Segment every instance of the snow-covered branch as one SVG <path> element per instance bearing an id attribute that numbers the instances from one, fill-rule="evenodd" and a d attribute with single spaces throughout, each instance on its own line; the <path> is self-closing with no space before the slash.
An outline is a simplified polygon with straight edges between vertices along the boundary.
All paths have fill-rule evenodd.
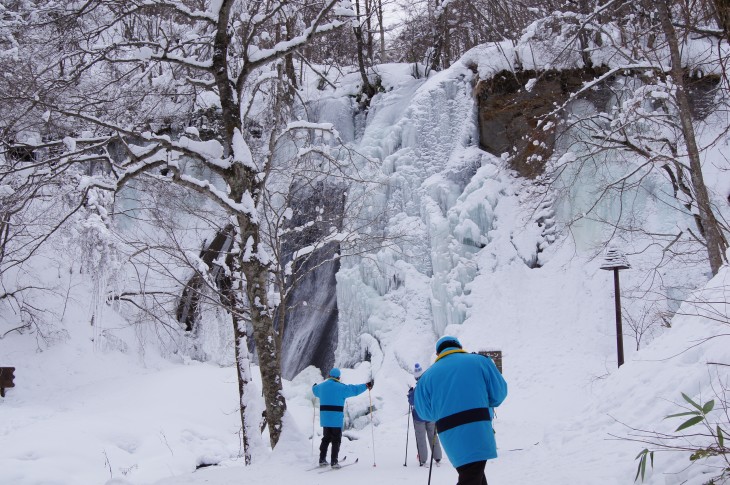
<path id="1" fill-rule="evenodd" d="M 299 35 L 289 40 L 283 41 L 278 43 L 270 49 L 259 49 L 251 46 L 246 54 L 247 62 L 241 72 L 236 82 L 236 86 L 238 93 L 242 92 L 245 81 L 247 77 L 251 72 L 259 67 L 281 58 L 310 43 L 313 38 L 325 34 L 345 25 L 344 21 L 337 20 L 321 25 L 325 18 L 331 11 L 335 10 L 338 16 L 354 16 L 353 10 L 342 8 L 335 8 L 342 0 L 329 0 L 308 27 Z"/>
<path id="2" fill-rule="evenodd" d="M 307 255 L 328 244 L 334 242 L 353 241 L 359 236 L 355 233 L 347 233 L 335 231 L 319 240 L 314 244 L 301 248 L 292 254 L 292 260 L 295 261 L 300 258 Z"/>
<path id="3" fill-rule="evenodd" d="M 300 120 L 289 123 L 282 132 L 281 135 L 298 130 L 307 130 L 330 133 L 334 138 L 339 140 L 340 138 L 339 132 L 335 129 L 333 123 L 317 123 Z"/>
<path id="4" fill-rule="evenodd" d="M 191 20 L 201 20 L 215 25 L 217 18 L 217 12 L 211 11 L 192 10 L 182 2 L 169 0 L 142 0 L 138 3 L 143 6 L 163 8 L 171 10 Z"/>
<path id="5" fill-rule="evenodd" d="M 207 180 L 201 180 L 186 174 L 180 174 L 178 170 L 173 167 L 175 182 L 182 186 L 192 189 L 210 198 L 228 212 L 236 214 L 245 214 L 249 216 L 253 222 L 257 222 L 258 218 L 253 199 L 248 191 L 243 194 L 241 202 L 238 202 L 232 199 L 224 192 L 218 189 Z"/>
<path id="6" fill-rule="evenodd" d="M 150 60 L 180 65 L 192 69 L 206 71 L 210 71 L 212 64 L 212 60 L 200 60 L 197 56 L 187 55 L 182 55 L 170 51 L 170 46 L 165 46 L 156 42 L 126 42 L 122 43 L 116 43 L 105 46 L 95 46 L 95 49 L 86 52 L 91 54 L 98 53 L 108 62 L 115 63 L 144 62 Z M 132 48 L 128 50 L 123 50 L 124 57 L 112 57 L 107 53 L 125 48 Z M 174 50 L 181 50 L 181 46 L 175 46 Z"/>
<path id="7" fill-rule="evenodd" d="M 577 97 L 597 86 L 618 73 L 623 71 L 642 70 L 662 70 L 661 66 L 648 62 L 629 64 L 610 69 L 605 73 L 591 81 L 585 82 L 581 87 L 581 88 L 574 92 L 559 106 L 543 117 L 543 121 L 550 118 L 565 110 Z M 538 126 L 542 125 L 542 121 L 538 122 Z"/>

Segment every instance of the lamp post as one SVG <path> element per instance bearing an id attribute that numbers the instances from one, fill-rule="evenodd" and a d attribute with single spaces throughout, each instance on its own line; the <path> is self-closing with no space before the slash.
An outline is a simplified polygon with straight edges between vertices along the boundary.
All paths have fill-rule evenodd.
<path id="1" fill-rule="evenodd" d="M 619 270 L 625 269 L 629 269 L 630 265 L 625 255 L 619 250 L 615 248 L 609 248 L 606 253 L 604 262 L 599 268 L 603 270 L 613 270 L 614 274 L 615 306 L 616 322 L 617 344 L 617 352 L 618 368 L 624 363 L 624 353 L 623 348 L 621 310 L 620 295 Z"/>

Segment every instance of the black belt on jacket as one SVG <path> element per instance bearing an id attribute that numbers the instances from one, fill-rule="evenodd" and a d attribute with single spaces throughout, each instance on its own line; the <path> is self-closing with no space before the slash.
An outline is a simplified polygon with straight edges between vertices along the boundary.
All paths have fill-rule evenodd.
<path id="1" fill-rule="evenodd" d="M 344 406 L 328 405 L 320 405 L 320 411 L 342 412 L 344 411 Z"/>
<path id="2" fill-rule="evenodd" d="M 439 433 L 442 433 L 453 428 L 469 423 L 481 421 L 491 421 L 490 413 L 488 408 L 475 408 L 456 413 L 445 417 L 436 421 L 436 427 Z"/>

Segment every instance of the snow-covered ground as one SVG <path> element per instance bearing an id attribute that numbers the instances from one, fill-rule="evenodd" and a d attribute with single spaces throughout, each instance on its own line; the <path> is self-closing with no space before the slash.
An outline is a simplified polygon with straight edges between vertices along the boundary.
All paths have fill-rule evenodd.
<path id="1" fill-rule="evenodd" d="M 391 363 L 376 374 L 372 398 L 376 410 L 374 427 L 363 413 L 370 404 L 367 393 L 348 401 L 348 415 L 356 429 L 346 430 L 341 455 L 359 463 L 336 472 L 305 471 L 315 463 L 311 440 L 313 409 L 309 388 L 320 376 L 311 367 L 285 386 L 291 418 L 288 430 L 274 454 L 257 445 L 254 466 L 244 467 L 239 455 L 235 370 L 197 362 L 174 364 L 149 357 L 144 367 L 126 354 L 88 352 L 82 339 L 75 345 L 60 346 L 38 354 L 3 347 L 3 363 L 17 366 L 16 385 L 0 403 L 0 483 L 20 485 L 43 484 L 147 484 L 322 483 L 415 483 L 427 480 L 428 471 L 417 466 L 413 435 L 409 439 L 408 466 L 404 467 L 408 421 L 406 391 L 413 379 Z M 631 484 L 636 464 L 634 458 L 644 445 L 613 438 L 629 434 L 629 427 L 669 431 L 676 422 L 662 422 L 663 416 L 679 411 L 680 391 L 704 402 L 714 396 L 708 395 L 714 371 L 705 362 L 728 362 L 730 350 L 721 337 L 690 349 L 694 342 L 726 331 L 723 325 L 691 317 L 676 318 L 671 329 L 618 370 L 614 369 L 611 302 L 608 277 L 589 265 L 512 272 L 495 280 L 502 282 L 499 293 L 488 281 L 476 280 L 486 296 L 461 328 L 452 327 L 467 349 L 500 348 L 504 353 L 504 373 L 511 390 L 495 421 L 500 457 L 486 466 L 490 484 Z M 704 484 L 700 464 L 688 469 L 688 454 L 656 453 L 655 470 L 646 481 L 652 484 Z M 432 484 L 455 483 L 456 471 L 447 462 L 433 471 Z M 362 382 L 370 376 L 368 363 L 343 372 L 343 382 Z M 730 276 L 726 268 L 711 283 L 719 288 Z M 220 462 L 219 466 L 195 469 L 197 465 Z M 565 279 L 555 285 L 557 268 Z"/>
<path id="2" fill-rule="evenodd" d="M 376 193 L 373 200 L 396 216 L 381 229 L 409 228 L 412 238 L 369 259 L 345 261 L 337 282 L 341 311 L 338 360 L 353 366 L 343 370 L 343 382 L 356 383 L 375 378 L 373 392 L 347 401 L 347 428 L 341 454 L 358 463 L 338 471 L 306 470 L 314 465 L 320 430 L 309 387 L 320 379 L 318 370 L 309 368 L 284 386 L 289 410 L 285 433 L 274 453 L 266 448 L 267 437 L 253 444 L 254 465 L 245 468 L 241 458 L 236 377 L 234 368 L 157 355 L 148 330 L 130 329 L 110 309 L 103 327 L 124 342 L 111 349 L 94 348 L 88 318 L 89 281 L 68 282 L 74 297 L 58 325 L 65 334 L 41 352 L 31 336 L 11 332 L 0 340 L 0 366 L 16 366 L 16 385 L 0 403 L 0 485 L 143 485 L 284 483 L 369 485 L 373 483 L 426 483 L 429 470 L 417 466 L 413 436 L 408 442 L 408 466 L 404 466 L 408 423 L 406 391 L 414 382 L 408 371 L 417 361 L 427 367 L 433 357 L 433 344 L 441 333 L 458 335 L 467 350 L 502 350 L 509 393 L 495 420 L 499 458 L 486 466 L 490 485 L 629 484 L 635 476 L 636 456 L 646 445 L 624 439 L 639 429 L 671 433 L 678 423 L 663 417 L 684 410 L 680 392 L 705 403 L 722 382 L 727 386 L 727 367 L 708 364 L 730 362 L 724 289 L 730 270 L 726 266 L 697 299 L 718 312 L 714 319 L 686 315 L 675 317 L 671 326 L 638 352 L 626 338 L 627 363 L 616 370 L 612 278 L 567 238 L 556 244 L 537 228 L 525 187 L 497 158 L 476 150 L 470 68 L 458 64 L 426 81 L 408 77 L 409 66 L 381 66 L 387 93 L 373 100 L 368 127 L 336 124 L 340 132 L 359 139 L 358 151 L 382 161 L 388 196 Z M 647 483 L 701 485 L 718 472 L 699 463 L 689 467 L 689 453 L 656 452 L 655 469 L 648 469 Z M 456 483 L 456 471 L 447 463 L 433 470 L 433 484 Z M 696 314 L 699 305 L 686 303 L 681 313 Z M 323 118 L 334 104 L 323 100 Z M 145 355 L 137 353 L 141 340 L 147 343 Z M 541 268 L 529 268 L 527 262 L 539 260 Z M 359 362 L 366 349 L 372 362 Z"/>

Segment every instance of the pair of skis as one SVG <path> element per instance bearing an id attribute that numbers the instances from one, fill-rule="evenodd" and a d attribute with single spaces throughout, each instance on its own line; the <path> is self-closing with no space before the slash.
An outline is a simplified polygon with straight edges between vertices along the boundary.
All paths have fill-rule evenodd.
<path id="1" fill-rule="evenodd" d="M 318 465 L 318 466 L 307 469 L 306 471 L 321 470 L 319 474 L 333 471 L 347 467 L 358 463 L 359 459 L 360 458 L 356 458 L 355 461 L 348 463 L 344 463 L 347 459 L 347 455 L 339 461 L 340 467 L 331 467 L 327 466 L 326 468 L 323 466 Z"/>

